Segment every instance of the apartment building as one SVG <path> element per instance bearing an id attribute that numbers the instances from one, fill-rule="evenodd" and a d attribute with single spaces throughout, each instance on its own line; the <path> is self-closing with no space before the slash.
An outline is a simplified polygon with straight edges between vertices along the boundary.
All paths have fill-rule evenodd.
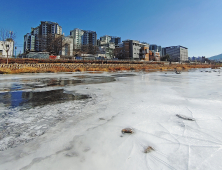
<path id="1" fill-rule="evenodd" d="M 8 58 L 12 58 L 13 57 L 14 49 L 14 41 L 11 39 L 4 41 L 0 41 L 0 57 L 7 58 L 7 49 L 8 51 Z"/>
<path id="2" fill-rule="evenodd" d="M 80 49 L 82 44 L 82 37 L 84 33 L 84 31 L 80 29 L 76 28 L 75 29 L 70 31 L 70 36 L 74 37 L 73 38 L 73 49 Z"/>
<path id="3" fill-rule="evenodd" d="M 36 50 L 35 45 L 35 41 L 36 43 L 35 39 L 36 39 L 35 35 L 30 34 L 32 33 L 27 33 L 24 37 L 24 44 L 23 48 L 25 48 L 23 50 L 24 52 L 29 51 L 35 51 Z"/>
<path id="4" fill-rule="evenodd" d="M 24 52 L 37 51 L 35 52 L 47 51 L 48 47 L 51 46 L 51 42 L 56 38 L 54 37 L 58 37 L 58 35 L 61 35 L 62 37 L 62 28 L 58 23 L 49 21 L 41 21 L 41 24 L 35 28 L 31 28 L 31 32 L 25 35 L 24 38 Z"/>
<path id="5" fill-rule="evenodd" d="M 121 37 L 111 36 L 111 38 L 110 42 L 112 42 L 116 45 L 119 45 L 117 44 L 121 43 Z"/>
<path id="6" fill-rule="evenodd" d="M 96 46 L 97 44 L 97 35 L 95 31 L 85 30 L 83 30 L 82 41 L 82 45 L 91 45 Z"/>
<path id="7" fill-rule="evenodd" d="M 145 45 L 141 47 L 140 52 L 141 57 L 140 58 L 144 60 L 149 61 L 150 60 L 149 57 L 149 46 Z"/>
<path id="8" fill-rule="evenodd" d="M 82 30 L 78 28 L 74 28 L 76 29 L 70 31 L 70 36 L 74 37 L 73 38 L 73 49 L 81 49 L 81 46 L 84 45 L 90 45 L 97 46 L 97 33 L 94 31 L 86 30 Z"/>
<path id="9" fill-rule="evenodd" d="M 149 50 L 149 60 L 152 61 L 160 61 L 160 52 L 157 51 L 156 53 L 154 50 Z"/>
<path id="10" fill-rule="evenodd" d="M 160 56 L 162 56 L 162 47 L 160 46 L 155 45 L 157 44 L 151 44 L 149 47 L 149 51 L 150 49 L 153 53 L 158 52 L 159 52 Z"/>
<path id="11" fill-rule="evenodd" d="M 111 39 L 111 36 L 105 35 L 101 37 L 100 38 L 100 46 L 102 46 L 110 43 Z"/>
<path id="12" fill-rule="evenodd" d="M 137 60 L 141 60 L 141 59 L 145 60 L 149 60 L 149 44 L 145 43 L 140 43 L 139 41 L 133 40 L 125 40 L 122 45 L 117 46 L 115 49 L 115 54 L 116 58 L 122 59 Z"/>
<path id="13" fill-rule="evenodd" d="M 105 35 L 99 38 L 101 39 L 99 40 L 98 41 L 99 50 L 100 49 L 106 50 L 105 51 L 106 58 L 110 59 L 113 58 L 114 58 L 115 41 L 116 40 L 112 38 L 114 38 L 113 36 Z"/>
<path id="14" fill-rule="evenodd" d="M 119 45 L 117 44 L 121 43 L 121 38 L 119 37 L 113 36 L 105 35 L 99 38 L 101 39 L 99 40 L 100 44 L 98 44 L 102 46 L 110 43 L 111 43 L 115 45 Z"/>

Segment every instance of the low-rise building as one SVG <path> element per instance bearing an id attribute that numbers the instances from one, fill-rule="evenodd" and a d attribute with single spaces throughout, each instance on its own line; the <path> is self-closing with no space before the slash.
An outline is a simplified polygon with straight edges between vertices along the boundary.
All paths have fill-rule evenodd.
<path id="1" fill-rule="evenodd" d="M 148 60 L 149 50 L 149 44 L 145 43 L 140 43 L 139 41 L 133 40 L 124 40 L 121 46 L 120 43 L 115 49 L 115 57 L 121 59 L 135 60 L 139 60 L 143 59 L 144 60 Z"/>
<path id="2" fill-rule="evenodd" d="M 0 57 L 7 58 L 7 50 L 8 52 L 8 58 L 12 58 L 14 53 L 14 41 L 11 39 L 9 39 L 5 41 L 0 41 Z"/>
<path id="3" fill-rule="evenodd" d="M 204 56 L 193 57 L 195 56 L 191 57 L 188 57 L 189 61 L 196 62 L 205 62 L 206 61 L 206 57 Z"/>
<path id="4" fill-rule="evenodd" d="M 147 46 L 142 46 L 140 50 L 141 58 L 142 59 L 147 61 L 151 60 L 149 58 L 149 47 Z"/>
<path id="5" fill-rule="evenodd" d="M 49 59 L 49 55 L 50 57 L 49 52 L 30 52 L 24 57 L 27 58 L 42 59 Z"/>
<path id="6" fill-rule="evenodd" d="M 60 55 L 67 56 L 73 56 L 73 38 L 70 36 L 65 36 L 63 37 L 62 38 L 62 45 L 63 43 L 62 48 L 62 54 Z"/>
<path id="7" fill-rule="evenodd" d="M 157 51 L 156 53 L 154 50 L 149 50 L 149 60 L 152 61 L 160 61 L 160 52 Z"/>
<path id="8" fill-rule="evenodd" d="M 98 54 L 104 54 L 103 57 L 107 59 L 113 59 L 114 57 L 114 49 L 109 47 L 104 46 L 100 46 L 98 49 L 98 51 L 99 49 Z"/>

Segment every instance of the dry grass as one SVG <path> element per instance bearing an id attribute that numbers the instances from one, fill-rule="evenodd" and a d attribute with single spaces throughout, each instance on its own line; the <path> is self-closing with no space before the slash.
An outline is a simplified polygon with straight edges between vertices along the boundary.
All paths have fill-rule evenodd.
<path id="1" fill-rule="evenodd" d="M 97 66 L 81 67 L 83 66 L 76 68 L 68 68 L 61 66 L 57 67 L 45 68 L 25 67 L 19 69 L 1 68 L 0 69 L 0 74 L 10 74 L 29 73 L 44 73 L 48 72 L 52 73 L 63 72 L 75 72 L 94 71 L 111 72 L 127 70 L 131 70 L 140 71 L 140 70 L 145 71 L 150 71 L 161 70 L 165 71 L 170 70 L 174 70 L 181 71 L 185 69 L 200 68 L 211 68 L 211 65 L 192 65 L 188 64 L 166 65 L 168 66 L 161 64 L 143 64 L 127 65 L 129 64 L 124 65 L 124 64 L 117 66 L 111 66 L 107 65 L 103 64 L 105 65 L 95 67 Z"/>
<path id="2" fill-rule="evenodd" d="M 73 70 L 63 67 L 53 68 L 42 68 L 28 67 L 24 67 L 19 69 L 1 68 L 0 70 L 0 74 L 12 74 L 27 73 L 50 73 L 65 72 L 72 72 Z"/>
<path id="3" fill-rule="evenodd" d="M 23 73 L 37 73 L 38 72 L 38 68 L 28 67 L 23 67 L 25 68 L 15 69 L 17 70 L 12 70 L 12 73 L 16 74 Z"/>
<path id="4" fill-rule="evenodd" d="M 81 72 L 88 71 L 84 68 L 80 67 L 80 68 L 75 69 L 71 72 Z"/>
<path id="5" fill-rule="evenodd" d="M 0 74 L 11 74 L 12 72 L 12 70 L 8 68 L 0 68 Z"/>
<path id="6" fill-rule="evenodd" d="M 183 68 L 181 67 L 176 67 L 176 71 L 180 71 L 179 72 L 183 70 Z"/>

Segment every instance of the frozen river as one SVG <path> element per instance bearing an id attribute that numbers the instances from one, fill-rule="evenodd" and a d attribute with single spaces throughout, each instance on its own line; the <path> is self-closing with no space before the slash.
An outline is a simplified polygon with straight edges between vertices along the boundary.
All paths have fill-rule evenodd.
<path id="1" fill-rule="evenodd" d="M 154 72 L 150 73 L 140 72 L 105 73 L 78 73 L 5 75 L 0 75 L 0 170 L 30 169 L 35 170 L 45 169 L 58 170 L 145 170 L 149 169 L 154 170 L 166 169 L 183 170 L 194 169 L 215 170 L 222 169 L 222 88 L 222 76 L 218 70 L 204 69 L 198 69 L 178 74 L 171 72 Z M 131 128 L 134 133 L 120 133 L 123 128 Z"/>

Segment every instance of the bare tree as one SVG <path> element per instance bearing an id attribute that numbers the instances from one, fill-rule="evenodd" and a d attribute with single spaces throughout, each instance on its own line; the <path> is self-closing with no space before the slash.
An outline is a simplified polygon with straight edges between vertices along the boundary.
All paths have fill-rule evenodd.
<path id="1" fill-rule="evenodd" d="M 97 54 L 99 50 L 98 47 L 91 44 L 87 44 L 89 45 L 83 45 L 81 46 L 81 50 L 82 54 L 93 54 L 93 55 Z"/>
<path id="2" fill-rule="evenodd" d="M 66 46 L 64 45 L 66 44 L 62 42 L 62 35 L 58 35 L 48 34 L 47 37 L 47 48 L 46 50 L 51 53 L 57 55 L 59 55 L 61 53 L 62 49 L 62 47 Z"/>
<path id="3" fill-rule="evenodd" d="M 73 54 L 74 56 L 81 56 L 82 52 L 81 52 L 81 48 L 79 48 L 79 46 L 76 45 L 73 45 L 74 48 L 73 48 Z M 78 47 L 78 48 L 77 48 Z"/>
<path id="4" fill-rule="evenodd" d="M 10 49 L 14 47 L 14 40 L 16 36 L 14 32 L 12 31 L 6 30 L 2 28 L 1 30 L 0 28 L 0 41 L 2 41 L 1 45 L 2 45 L 4 50 L 6 51 L 7 55 L 7 65 L 8 63 L 8 53 Z"/>
<path id="5" fill-rule="evenodd" d="M 66 44 L 70 44 L 69 40 L 66 40 L 63 35 L 48 34 L 46 35 L 39 35 L 37 38 L 38 42 L 40 46 L 39 51 L 43 51 L 48 52 L 51 54 L 56 55 L 60 55 L 62 51 L 62 48 L 66 46 L 68 45 Z"/>

